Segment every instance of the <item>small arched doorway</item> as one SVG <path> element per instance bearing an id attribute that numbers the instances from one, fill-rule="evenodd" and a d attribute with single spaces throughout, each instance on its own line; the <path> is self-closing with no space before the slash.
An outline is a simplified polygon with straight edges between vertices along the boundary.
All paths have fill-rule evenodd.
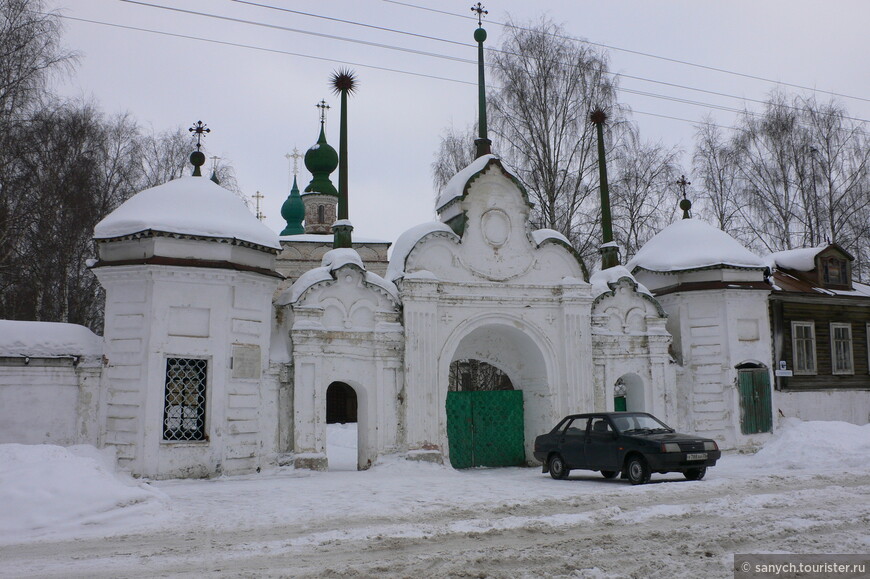
<path id="1" fill-rule="evenodd" d="M 333 382 L 328 387 L 326 393 L 327 458 L 330 471 L 341 471 L 358 470 L 358 450 L 359 446 L 358 417 L 358 400 L 356 392 L 351 386 L 343 382 Z"/>
<path id="2" fill-rule="evenodd" d="M 614 410 L 619 411 L 642 412 L 646 411 L 645 395 L 645 391 L 642 379 L 637 374 L 631 373 L 621 375 L 614 384 Z"/>

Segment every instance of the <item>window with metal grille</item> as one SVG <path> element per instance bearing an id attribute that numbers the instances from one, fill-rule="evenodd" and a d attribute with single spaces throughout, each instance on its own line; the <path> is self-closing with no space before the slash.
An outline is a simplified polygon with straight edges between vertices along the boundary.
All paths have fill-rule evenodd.
<path id="1" fill-rule="evenodd" d="M 792 327 L 793 365 L 795 374 L 802 374 L 807 375 L 816 374 L 816 360 L 814 322 L 801 322 L 793 321 Z"/>
<path id="2" fill-rule="evenodd" d="M 166 370 L 163 425 L 163 439 L 169 441 L 206 441 L 205 426 L 205 410 L 208 360 L 202 359 L 167 358 Z"/>
<path id="3" fill-rule="evenodd" d="M 851 324 L 845 323 L 830 323 L 831 337 L 832 374 L 854 374 L 852 348 Z"/>

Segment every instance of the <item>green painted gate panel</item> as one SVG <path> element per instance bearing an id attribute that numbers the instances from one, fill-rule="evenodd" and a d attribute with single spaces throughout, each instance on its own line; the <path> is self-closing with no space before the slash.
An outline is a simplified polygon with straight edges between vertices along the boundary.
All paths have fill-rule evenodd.
<path id="1" fill-rule="evenodd" d="M 449 445 L 449 453 L 451 465 L 455 468 L 468 468 L 474 466 L 472 445 L 473 441 L 472 409 L 472 401 L 467 392 L 448 392 L 446 404 L 447 424 L 447 430 Z"/>
<path id="2" fill-rule="evenodd" d="M 451 463 L 454 468 L 466 468 L 476 466 L 512 466 L 521 465 L 525 462 L 523 405 L 522 390 L 502 391 L 449 392 L 447 399 L 447 425 Z"/>
<path id="3" fill-rule="evenodd" d="M 741 410 L 741 430 L 743 434 L 752 434 L 770 431 L 772 426 L 772 411 L 769 375 L 766 369 L 759 369 L 755 370 L 738 370 L 738 385 L 740 390 Z"/>

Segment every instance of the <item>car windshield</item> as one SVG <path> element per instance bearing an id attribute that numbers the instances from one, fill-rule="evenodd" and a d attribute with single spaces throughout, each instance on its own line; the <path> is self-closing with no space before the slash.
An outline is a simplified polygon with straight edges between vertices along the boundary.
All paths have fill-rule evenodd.
<path id="1" fill-rule="evenodd" d="M 673 429 L 651 416 L 644 414 L 624 414 L 612 418 L 618 430 L 624 433 L 642 433 L 673 432 Z"/>

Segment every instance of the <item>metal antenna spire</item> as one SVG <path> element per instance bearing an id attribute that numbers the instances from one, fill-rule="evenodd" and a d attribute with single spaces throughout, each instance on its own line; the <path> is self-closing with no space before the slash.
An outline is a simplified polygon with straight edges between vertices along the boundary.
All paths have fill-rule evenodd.
<path id="1" fill-rule="evenodd" d="M 474 38 L 478 45 L 478 137 L 475 141 L 476 154 L 476 158 L 486 155 L 491 154 L 491 142 L 488 138 L 485 79 L 484 54 L 483 44 L 487 37 L 487 33 L 482 27 L 482 18 L 484 14 L 488 14 L 479 1 L 476 5 L 471 7 L 472 11 L 477 13 L 478 17 L 479 26 L 474 33 Z"/>

